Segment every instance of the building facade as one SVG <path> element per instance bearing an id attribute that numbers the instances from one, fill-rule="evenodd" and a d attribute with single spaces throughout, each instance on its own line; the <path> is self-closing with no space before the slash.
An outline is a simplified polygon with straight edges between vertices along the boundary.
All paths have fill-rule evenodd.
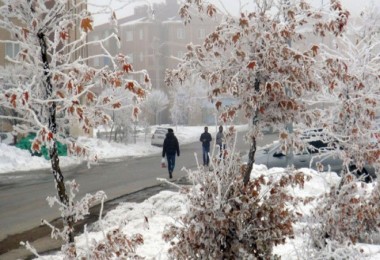
<path id="1" fill-rule="evenodd" d="M 201 44 L 207 35 L 215 30 L 216 23 L 204 22 L 199 19 L 193 19 L 190 24 L 185 25 L 179 16 L 178 11 L 180 7 L 176 0 L 167 0 L 162 4 L 155 4 L 152 9 L 147 6 L 140 6 L 135 8 L 133 14 L 118 20 L 118 34 L 120 38 L 120 48 L 117 47 L 116 41 L 112 39 L 107 43 L 104 44 L 112 55 L 122 53 L 128 56 L 129 60 L 133 65 L 134 70 L 147 70 L 152 83 L 152 88 L 162 90 L 169 95 L 169 90 L 164 82 L 166 69 L 172 69 L 176 67 L 183 56 L 186 52 L 186 47 L 188 43 Z M 108 22 L 95 27 L 93 32 L 89 35 L 89 40 L 98 40 L 110 36 L 114 31 Z M 168 108 L 160 114 L 160 124 L 172 123 Z M 106 59 L 100 58 L 92 60 L 94 67 L 99 66 L 110 65 Z M 89 55 L 97 55 L 101 54 L 101 49 L 93 45 L 89 50 Z M 203 116 L 198 116 L 200 122 Z"/>

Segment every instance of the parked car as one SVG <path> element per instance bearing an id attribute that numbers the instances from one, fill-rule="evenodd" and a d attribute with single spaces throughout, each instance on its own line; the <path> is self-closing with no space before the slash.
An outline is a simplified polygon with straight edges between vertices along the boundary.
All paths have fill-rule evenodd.
<path id="1" fill-rule="evenodd" d="M 311 168 L 316 170 L 319 163 L 323 166 L 323 171 L 329 171 L 335 172 L 339 175 L 342 170 L 342 160 L 328 152 L 334 149 L 330 147 L 325 143 L 319 140 L 307 141 L 308 147 L 302 152 L 293 154 L 293 160 L 291 160 L 290 155 L 287 155 L 282 152 L 280 143 L 275 143 L 268 147 L 258 150 L 255 155 L 255 164 L 265 164 L 268 168 L 277 167 L 285 168 L 292 163 L 295 168 Z M 357 172 L 357 176 L 362 175 L 365 181 L 368 182 L 376 178 L 375 170 L 372 166 L 366 165 L 363 169 Z M 351 166 L 351 171 L 356 169 L 355 165 Z"/>
<path id="2" fill-rule="evenodd" d="M 160 127 L 156 129 L 152 136 L 151 143 L 151 145 L 162 147 L 163 145 L 163 143 L 167 133 L 168 133 L 168 128 L 164 128 Z"/>
<path id="3" fill-rule="evenodd" d="M 0 132 L 0 143 L 3 143 L 9 145 L 13 145 L 14 143 L 14 137 L 11 132 Z"/>

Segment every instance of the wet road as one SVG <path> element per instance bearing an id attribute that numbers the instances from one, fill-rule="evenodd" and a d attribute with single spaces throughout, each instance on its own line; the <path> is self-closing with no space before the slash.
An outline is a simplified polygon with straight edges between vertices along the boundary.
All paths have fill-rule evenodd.
<path id="1" fill-rule="evenodd" d="M 54 185 L 53 178 L 49 170 L 24 172 L 0 175 L 0 241 L 4 239 L 7 235 L 19 233 L 39 225 L 42 218 L 48 220 L 52 220 L 59 217 L 59 212 L 56 207 L 50 208 L 46 200 L 46 196 L 56 196 L 56 191 Z M 66 180 L 75 179 L 79 185 L 79 193 L 76 197 L 79 198 L 88 193 L 94 193 L 99 190 L 104 190 L 109 200 L 158 184 L 157 178 L 168 178 L 167 170 L 160 167 L 161 154 L 156 154 L 151 156 L 139 158 L 123 158 L 102 162 L 97 165 L 90 168 L 85 164 L 69 169 L 62 169 Z M 189 144 L 181 145 L 181 156 L 177 158 L 174 174 L 174 178 L 182 177 L 186 175 L 186 171 L 181 171 L 182 167 L 191 168 L 196 168 L 196 161 L 194 157 L 194 152 L 198 153 L 199 162 L 201 159 L 201 146 L 199 142 Z M 247 153 L 248 146 L 239 135 L 237 145 L 237 150 Z M 272 141 L 275 135 L 269 135 L 259 142 L 259 146 Z"/>

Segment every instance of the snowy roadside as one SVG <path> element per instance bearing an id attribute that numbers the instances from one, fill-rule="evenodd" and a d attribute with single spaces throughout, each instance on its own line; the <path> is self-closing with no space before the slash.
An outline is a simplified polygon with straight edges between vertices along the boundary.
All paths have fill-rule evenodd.
<path id="1" fill-rule="evenodd" d="M 75 242 L 79 253 L 84 253 L 88 245 L 88 241 L 101 241 L 104 237 L 104 233 L 117 227 L 124 223 L 121 230 L 128 236 L 138 233 L 144 236 L 144 244 L 138 247 L 136 253 L 146 259 L 170 259 L 168 252 L 170 244 L 163 240 L 162 234 L 166 224 L 177 223 L 178 219 L 185 213 L 188 207 L 186 197 L 178 192 L 170 190 L 164 190 L 148 198 L 140 203 L 128 201 L 118 201 L 116 208 L 107 212 L 101 221 L 87 227 L 88 234 L 84 233 L 75 237 Z M 126 145 L 108 142 L 93 138 L 80 138 L 80 142 L 97 151 L 98 158 L 102 160 L 110 160 L 117 157 L 128 156 L 140 157 L 161 152 L 161 148 L 150 145 L 150 135 L 145 141 L 143 136 L 139 136 L 137 144 Z M 279 245 L 273 251 L 285 260 L 302 259 L 298 257 L 305 254 L 310 237 L 304 230 L 308 224 L 305 217 L 305 222 L 299 222 L 294 226 L 295 238 L 287 241 L 284 245 Z M 307 169 L 302 169 L 304 173 L 313 177 L 310 182 L 306 183 L 303 190 L 293 189 L 292 194 L 299 197 L 317 196 L 328 191 L 332 185 L 339 183 L 340 179 L 335 173 L 320 173 Z M 8 161 L 1 155 L 8 156 L 8 160 L 13 160 L 13 164 L 9 163 L 8 170 L 15 171 L 23 169 L 22 165 L 28 163 L 28 169 L 44 166 L 46 168 L 50 167 L 49 162 L 39 157 L 31 157 L 27 151 L 14 151 L 14 147 L 0 145 L 0 173 Z M 181 144 L 191 143 L 197 141 L 203 129 L 203 125 L 198 127 L 181 127 L 175 128 L 175 133 Z M 361 259 L 380 259 L 380 245 L 376 242 L 372 244 L 357 244 L 351 248 L 361 252 Z M 268 169 L 262 165 L 255 165 L 251 175 L 278 175 L 284 172 L 284 168 L 276 168 Z M 47 260 L 58 260 L 65 259 L 61 252 L 51 252 L 46 255 L 41 255 L 36 259 Z M 307 216 L 315 205 L 307 204 L 296 210 Z M 72 161 L 68 158 L 61 158 L 62 164 L 66 166 L 81 162 L 77 160 Z M 247 126 L 238 126 L 238 131 L 245 131 Z M 214 129 L 210 129 L 211 134 L 216 134 Z M 148 219 L 148 225 L 144 219 Z"/>
<path id="2" fill-rule="evenodd" d="M 141 157 L 160 153 L 162 148 L 150 145 L 150 141 L 152 134 L 150 134 L 145 137 L 144 134 L 140 134 L 137 138 L 136 144 L 125 144 L 110 142 L 95 138 L 81 137 L 78 139 L 78 143 L 87 147 L 89 151 L 92 151 L 90 158 L 94 158 L 95 154 L 98 160 L 109 160 L 114 158 L 127 157 Z M 6 145 L 0 143 L 0 174 L 21 171 L 28 171 L 42 169 L 49 169 L 51 166 L 49 161 L 41 157 L 33 156 L 28 151 L 19 149 L 15 147 Z M 204 126 L 182 126 L 174 127 L 167 125 L 162 125 L 159 127 L 172 127 L 181 145 L 197 141 L 200 135 L 203 131 Z M 65 167 L 77 165 L 83 162 L 83 160 L 73 157 L 67 157 L 65 156 L 60 158 L 61 167 Z M 244 131 L 247 129 L 247 125 L 240 125 L 235 127 L 239 131 Z M 210 134 L 215 135 L 216 131 L 216 127 L 210 127 Z M 155 130 L 157 126 L 151 128 L 151 133 Z"/>
<path id="3" fill-rule="evenodd" d="M 130 202 L 120 202 L 117 207 L 106 214 L 101 221 L 89 226 L 86 233 L 81 234 L 75 237 L 75 241 L 77 248 L 79 254 L 85 254 L 89 242 L 101 241 L 107 231 L 120 227 L 123 233 L 130 237 L 135 234 L 142 234 L 144 241 L 143 245 L 137 247 L 136 254 L 148 260 L 160 259 L 165 260 L 171 259 L 167 252 L 171 244 L 164 241 L 162 235 L 166 225 L 175 223 L 179 224 L 178 220 L 187 210 L 189 205 L 185 195 L 178 192 L 168 190 L 164 190 L 140 203 Z M 316 206 L 312 203 L 307 205 L 302 205 L 296 210 L 305 215 L 305 219 L 295 224 L 294 228 L 295 232 L 295 239 L 288 239 L 285 244 L 274 247 L 274 253 L 280 256 L 283 260 L 304 259 L 326 259 L 316 256 L 309 258 L 305 258 L 308 254 L 311 238 L 306 230 L 308 225 L 306 216 L 310 215 L 311 210 Z M 299 197 L 318 196 L 329 191 L 331 186 L 339 184 L 340 178 L 336 173 L 319 173 L 313 170 L 307 169 L 301 169 L 305 174 L 313 178 L 305 184 L 304 189 L 295 188 L 289 192 L 294 196 Z M 359 243 L 350 247 L 353 252 L 360 252 L 360 259 L 371 260 L 380 259 L 380 245 L 377 243 L 369 244 Z M 284 173 L 284 168 L 273 168 L 268 170 L 264 165 L 255 165 L 251 176 L 256 176 L 260 175 L 269 176 L 280 175 Z M 43 260 L 60 260 L 64 259 L 64 255 L 60 252 L 54 252 L 47 255 L 41 255 L 36 259 Z M 328 254 L 334 255 L 334 248 L 331 248 L 332 251 Z M 372 185 L 367 186 L 370 190 Z"/>

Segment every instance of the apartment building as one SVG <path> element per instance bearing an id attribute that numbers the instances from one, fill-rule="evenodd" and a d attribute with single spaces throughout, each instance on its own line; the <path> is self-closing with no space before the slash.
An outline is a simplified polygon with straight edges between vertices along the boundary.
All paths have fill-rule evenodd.
<path id="1" fill-rule="evenodd" d="M 153 8 L 146 6 L 135 7 L 133 14 L 122 18 L 118 20 L 118 35 L 121 41 L 120 49 L 117 46 L 115 40 L 110 40 L 104 44 L 112 55 L 119 53 L 127 55 L 135 70 L 143 69 L 147 70 L 151 79 L 153 89 L 160 89 L 167 93 L 170 92 L 164 82 L 166 69 L 170 69 L 175 68 L 180 60 L 186 52 L 186 47 L 188 43 L 200 44 L 208 34 L 214 31 L 217 21 L 210 23 L 210 21 L 204 22 L 199 19 L 194 18 L 191 23 L 185 26 L 177 13 L 180 7 L 176 0 L 166 0 L 165 3 L 158 4 L 154 4 Z M 113 32 L 112 26 L 107 23 L 94 27 L 94 31 L 89 34 L 89 40 L 98 40 L 110 36 Z M 168 109 L 160 114 L 160 123 L 171 123 Z M 100 57 L 92 61 L 94 66 L 99 66 L 110 65 L 105 58 Z M 99 55 L 103 51 L 95 45 L 89 48 L 89 55 Z M 198 121 L 202 121 L 203 116 L 201 112 L 197 112 Z"/>

